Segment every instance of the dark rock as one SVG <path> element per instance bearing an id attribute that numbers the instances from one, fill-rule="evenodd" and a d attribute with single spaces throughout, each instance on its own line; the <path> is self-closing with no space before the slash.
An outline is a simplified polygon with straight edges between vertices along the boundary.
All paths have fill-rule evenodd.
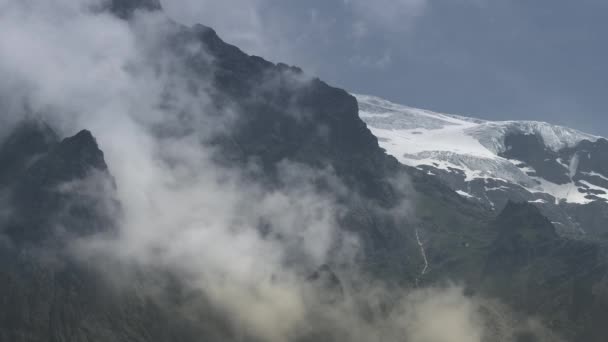
<path id="1" fill-rule="evenodd" d="M 413 286 L 424 263 L 414 230 L 422 232 L 430 270 L 423 280 L 431 284 L 452 278 L 467 281 L 471 293 L 493 296 L 525 312 L 560 323 L 560 330 L 580 338 L 587 331 L 602 331 L 598 324 L 607 315 L 604 306 L 593 304 L 601 296 L 605 271 L 598 244 L 559 238 L 552 223 L 533 205 L 508 202 L 499 216 L 476 203 L 464 200 L 439 180 L 422 171 L 402 166 L 379 147 L 377 140 L 359 118 L 357 100 L 343 90 L 306 76 L 297 68 L 271 63 L 223 42 L 212 29 L 199 25 L 191 29 L 181 27 L 175 37 L 168 38 L 169 50 L 182 60 L 195 87 L 211 82 L 211 108 L 220 116 L 228 108 L 240 113 L 232 131 L 219 133 L 211 142 L 217 152 L 216 161 L 226 166 L 244 169 L 253 163 L 260 167 L 251 172 L 251 179 L 272 189 L 284 186 L 278 176 L 279 165 L 287 160 L 315 170 L 329 170 L 348 191 L 338 192 L 321 176 L 314 180 L 319 190 L 332 193 L 345 211 L 339 218 L 339 228 L 358 234 L 363 254 L 356 261 L 366 275 L 393 284 Z M 144 269 L 138 283 L 115 293 L 98 274 L 68 259 L 59 263 L 65 266 L 49 268 L 41 259 L 19 252 L 70 236 L 87 236 L 113 227 L 113 210 L 97 210 L 113 194 L 104 192 L 107 187 L 92 187 L 100 191 L 78 191 L 80 185 L 96 175 L 107 181 L 112 179 L 102 153 L 90 132 L 84 131 L 61 141 L 38 126 L 14 134 L 0 149 L 0 173 L 15 208 L 3 230 L 17 247 L 0 250 L 0 305 L 11 308 L 0 314 L 0 341 L 156 341 L 244 340 L 201 294 L 188 293 L 177 281 L 153 269 Z M 553 171 L 554 163 L 541 158 L 547 152 L 536 138 L 523 136 L 523 145 L 513 141 L 508 156 L 527 162 L 558 183 L 564 181 L 563 166 Z M 326 265 L 309 276 L 307 280 L 342 294 L 341 279 Z M 159 10 L 156 1 L 111 1 L 113 12 L 126 19 L 137 9 Z M 185 53 L 189 42 L 202 42 L 206 51 L 193 54 Z M 138 291 L 146 287 L 160 293 L 161 301 Z M 183 134 L 159 127 L 159 134 Z M 587 341 L 600 342 L 598 332 Z M 183 304 L 196 310 L 184 312 Z"/>
<path id="2" fill-rule="evenodd" d="M 90 132 L 84 130 L 72 137 L 57 142 L 56 134 L 47 126 L 42 124 L 23 123 L 0 147 L 0 159 L 7 160 L 6 164 L 0 164 L 0 173 L 7 180 L 2 188 L 9 194 L 10 214 L 3 231 L 16 244 L 45 241 L 54 237 L 58 228 L 71 235 L 89 234 L 110 228 L 112 220 L 107 213 L 97 212 L 103 203 L 113 196 L 112 191 L 113 183 L 102 153 Z"/>
<path id="3" fill-rule="evenodd" d="M 500 156 L 511 159 L 522 161 L 536 170 L 536 176 L 540 177 L 557 184 L 565 184 L 570 182 L 569 170 L 557 162 L 558 157 L 558 153 L 547 148 L 541 137 L 537 135 L 521 134 L 508 134 L 505 138 L 506 151 L 500 154 Z"/>

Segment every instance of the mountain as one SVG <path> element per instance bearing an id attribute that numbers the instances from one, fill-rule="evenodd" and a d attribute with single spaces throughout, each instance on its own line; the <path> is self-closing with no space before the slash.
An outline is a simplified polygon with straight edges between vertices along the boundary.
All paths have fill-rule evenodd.
<path id="1" fill-rule="evenodd" d="M 357 95 L 360 105 L 360 116 L 379 139 L 382 147 L 402 163 L 417 168 L 437 177 L 466 199 L 481 204 L 492 210 L 501 210 L 509 200 L 533 202 L 557 227 L 560 234 L 583 238 L 605 236 L 608 220 L 608 140 L 572 129 L 541 122 L 525 121 L 490 121 L 433 112 L 399 105 L 376 97 Z"/>
<path id="2" fill-rule="evenodd" d="M 490 246 L 479 287 L 483 291 L 504 298 L 514 307 L 531 314 L 549 317 L 551 329 L 562 330 L 562 335 L 566 340 L 579 341 L 601 340 L 606 334 L 605 330 L 592 323 L 594 314 L 606 309 L 604 300 L 592 295 L 597 289 L 596 284 L 601 283 L 606 270 L 601 258 L 601 248 L 596 244 L 560 237 L 551 223 L 535 206 L 529 203 L 517 203 L 509 202 L 491 225 L 497 230 L 497 236 Z M 564 321 L 573 324 L 577 328 L 565 328 Z"/>
<path id="3" fill-rule="evenodd" d="M 593 156 L 603 153 L 604 140 L 543 124 L 517 124 L 484 129 L 488 122 L 411 110 L 416 120 L 401 120 L 405 132 L 413 124 L 409 145 L 398 145 L 419 161 L 416 149 L 431 143 L 463 148 L 452 153 L 472 150 L 474 160 L 499 167 L 512 165 L 501 178 L 452 161 L 429 159 L 429 165 L 408 163 L 403 153 L 393 153 L 377 127 L 400 138 L 400 131 L 381 124 L 391 116 L 374 100 L 359 99 L 316 78 L 308 77 L 302 70 L 249 55 L 222 40 L 213 29 L 199 24 L 189 28 L 169 21 L 172 33 L 163 39 L 163 52 L 174 58 L 187 76 L 187 90 L 206 85 L 210 118 L 237 113 L 226 131 L 213 126 L 213 135 L 188 147 L 214 151 L 201 167 L 218 167 L 227 174 L 236 172 L 263 194 L 273 194 L 270 210 L 290 210 L 294 204 L 281 193 L 303 186 L 336 199 L 336 230 L 356 236 L 356 255 L 346 262 L 338 245 L 332 246 L 327 260 L 308 269 L 301 267 L 297 244 L 288 246 L 287 260 L 281 260 L 280 267 L 295 267 L 293 283 L 309 286 L 320 294 L 303 291 L 295 299 L 282 288 L 270 295 L 254 286 L 259 281 L 273 290 L 282 279 L 272 271 L 268 281 L 257 277 L 264 271 L 238 262 L 242 251 L 239 238 L 225 242 L 210 234 L 208 248 L 220 250 L 218 264 L 237 267 L 240 277 L 253 277 L 254 282 L 241 289 L 229 278 L 217 288 L 205 288 L 210 279 L 200 282 L 171 268 L 202 261 L 177 255 L 178 265 L 116 261 L 110 256 L 88 258 L 74 251 L 82 240 L 97 236 L 123 247 L 112 239 L 121 233 L 126 199 L 119 196 L 124 185 L 113 181 L 113 167 L 94 135 L 86 126 L 76 134 L 62 137 L 50 121 L 25 119 L 0 145 L 0 189 L 2 208 L 0 226 L 0 306 L 0 342 L 52 341 L 57 342 L 94 341 L 264 341 L 266 330 L 244 328 L 242 322 L 261 322 L 268 316 L 286 320 L 270 326 L 279 332 L 290 321 L 292 308 L 304 307 L 297 329 L 272 341 L 337 341 L 402 340 L 404 331 L 418 329 L 403 323 L 413 309 L 399 307 L 401 293 L 437 288 L 450 281 L 463 282 L 467 300 L 479 302 L 484 324 L 490 327 L 479 340 L 551 341 L 538 326 L 544 326 L 573 342 L 601 342 L 608 332 L 603 321 L 608 313 L 608 286 L 603 245 L 596 241 L 579 241 L 566 236 L 529 201 L 473 200 L 457 193 L 442 172 L 455 178 L 480 177 L 533 194 L 535 178 L 564 182 L 563 174 L 537 163 L 538 139 L 529 139 L 531 133 L 541 132 L 543 146 L 562 157 L 580 155 L 566 181 L 597 183 L 603 162 Z M 168 122 L 181 122 L 180 127 L 152 125 L 149 137 L 176 155 L 190 154 L 169 144 L 206 129 L 210 122 L 191 120 L 181 112 Z M 111 11 L 122 20 L 131 21 L 134 11 L 160 11 L 156 1 L 116 1 L 112 1 Z M 281 245 L 286 239 L 282 226 L 260 219 L 245 237 L 262 236 L 266 244 Z M 576 205 L 580 216 L 594 222 L 597 218 L 584 212 L 593 206 L 602 207 L 602 194 L 596 191 L 582 203 L 569 203 L 567 196 L 559 205 Z M 511 154 L 542 171 L 542 176 L 529 175 L 511 161 Z M 449 141 L 425 135 L 467 125 L 477 132 L 472 137 L 465 128 L 454 130 Z M 172 176 L 190 176 L 174 158 L 166 161 Z M 286 163 L 306 176 L 287 183 L 283 174 Z M 493 134 L 499 130 L 530 133 L 514 141 Z M 224 307 L 212 296 L 225 290 L 233 307 Z M 510 172 L 532 183 L 518 186 L 507 178 Z M 265 305 L 247 306 L 248 290 Z M 221 203 L 222 193 L 211 188 L 212 204 Z M 551 203 L 553 194 L 542 188 L 538 196 Z M 151 54 L 149 58 L 167 62 L 166 55 Z M 256 203 L 248 203 L 236 212 L 254 209 Z M 495 300 L 510 309 L 496 311 Z M 201 247 L 199 259 L 210 256 Z M 219 216 L 225 208 L 212 206 Z M 311 215 L 323 210 L 312 205 Z M 507 312 L 518 319 L 506 321 Z M 392 313 L 399 318 L 392 327 Z"/>
<path id="4" fill-rule="evenodd" d="M 5 197 L 5 201 L 11 204 L 3 218 L 4 233 L 17 245 L 46 243 L 58 240 L 58 235 L 75 237 L 99 232 L 112 226 L 112 218 L 94 209 L 102 206 L 106 196 L 102 192 L 111 190 L 112 180 L 102 152 L 90 132 L 84 130 L 72 137 L 60 140 L 56 133 L 45 123 L 37 121 L 23 121 L 6 139 L 0 147 L 0 160 L 3 166 L 0 172 L 0 180 Z M 85 191 L 79 188 L 78 180 L 84 179 L 90 174 L 95 176 L 99 187 L 95 192 Z"/>

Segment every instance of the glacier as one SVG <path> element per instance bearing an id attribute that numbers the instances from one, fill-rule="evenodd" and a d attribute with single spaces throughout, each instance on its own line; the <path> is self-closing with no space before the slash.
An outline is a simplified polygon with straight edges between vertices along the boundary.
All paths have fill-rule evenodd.
<path id="1" fill-rule="evenodd" d="M 434 175 L 439 171 L 450 173 L 457 173 L 464 177 L 462 187 L 454 186 L 454 190 L 466 198 L 484 198 L 478 194 L 472 194 L 466 184 L 476 180 L 486 182 L 491 179 L 494 185 L 486 186 L 485 191 L 501 191 L 505 185 L 518 187 L 531 195 L 530 202 L 536 203 L 553 202 L 557 204 L 561 202 L 580 204 L 585 204 L 600 199 L 608 200 L 608 189 L 588 182 L 573 180 L 578 170 L 579 156 L 577 152 L 568 160 L 556 159 L 557 166 L 571 181 L 561 185 L 538 175 L 534 167 L 519 160 L 502 156 L 511 147 L 506 145 L 506 137 L 513 134 L 533 135 L 539 137 L 548 150 L 557 153 L 565 149 L 573 148 L 583 141 L 595 142 L 603 138 L 573 129 L 544 122 L 532 121 L 490 121 L 458 115 L 440 113 L 396 104 L 375 96 L 353 94 L 358 100 L 360 117 L 379 141 L 381 147 L 404 164 L 424 170 Z M 606 180 L 608 175 L 593 172 L 593 174 Z M 588 190 L 596 191 L 592 199 L 589 195 Z M 494 206 L 489 199 L 485 203 Z"/>

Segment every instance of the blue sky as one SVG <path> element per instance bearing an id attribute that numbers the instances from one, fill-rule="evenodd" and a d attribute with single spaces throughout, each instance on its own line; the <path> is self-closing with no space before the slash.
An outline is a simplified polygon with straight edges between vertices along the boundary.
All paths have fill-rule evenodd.
<path id="1" fill-rule="evenodd" d="M 223 38 L 250 53 L 260 55 L 270 60 L 297 65 L 331 83 L 353 92 L 376 95 L 411 106 L 496 120 L 522 119 L 550 121 L 608 137 L 608 0 L 600 0 L 373 0 L 164 0 L 163 4 L 169 14 L 177 20 L 187 24 L 198 22 L 214 27 Z"/>

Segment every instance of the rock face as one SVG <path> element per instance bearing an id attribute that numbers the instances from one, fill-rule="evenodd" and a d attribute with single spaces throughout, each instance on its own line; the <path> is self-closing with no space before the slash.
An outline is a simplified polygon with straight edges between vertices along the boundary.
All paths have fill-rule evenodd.
<path id="1" fill-rule="evenodd" d="M 505 140 L 506 150 L 498 155 L 509 160 L 518 160 L 535 171 L 526 172 L 529 175 L 538 177 L 559 185 L 571 183 L 570 170 L 569 168 L 566 173 L 563 165 L 558 162 L 559 154 L 546 147 L 541 136 L 530 134 L 524 134 L 516 133 L 505 136 Z"/>
<path id="2" fill-rule="evenodd" d="M 210 313 L 195 324 L 181 312 L 174 311 L 178 307 L 170 296 L 169 282 L 151 282 L 157 272 L 151 272 L 145 277 L 132 276 L 133 283 L 116 285 L 110 280 L 121 272 L 129 275 L 138 270 L 111 262 L 90 264 L 76 257 L 70 247 L 73 240 L 98 234 L 114 234 L 115 220 L 120 216 L 120 208 L 114 197 L 114 184 L 101 151 L 91 133 L 85 130 L 62 140 L 46 125 L 37 121 L 26 121 L 17 127 L 14 131 L 0 146 L 0 166 L 3 216 L 0 227 L 0 341 L 7 342 L 54 341 L 197 341 L 204 335 L 212 341 L 223 325 L 218 320 L 207 326 Z M 148 297 L 142 289 L 159 290 L 167 295 Z M 104 272 L 99 268 L 108 267 Z"/>
<path id="3" fill-rule="evenodd" d="M 494 211 L 500 211 L 508 201 L 523 201 L 534 203 L 557 226 L 559 234 L 581 238 L 601 238 L 607 232 L 608 186 L 606 172 L 608 149 L 608 140 L 571 129 L 540 122 L 514 121 L 496 122 L 438 113 L 402 106 L 374 97 L 358 95 L 361 106 L 360 115 L 380 141 L 381 146 L 403 163 L 437 176 L 451 188 L 467 199 L 481 204 Z"/>
<path id="4" fill-rule="evenodd" d="M 99 232 L 105 227 L 110 228 L 112 220 L 103 213 L 97 212 L 92 208 L 100 207 L 105 195 L 83 191 L 88 184 L 102 187 L 96 191 L 110 190 L 102 186 L 104 182 L 110 185 L 112 181 L 102 153 L 90 132 L 84 130 L 72 137 L 61 140 L 46 124 L 34 121 L 21 123 L 0 147 L 0 159 L 2 163 L 0 180 L 9 206 L 2 231 L 16 244 L 35 243 L 52 240 L 58 235 L 70 235 L 77 236 Z"/>
<path id="5" fill-rule="evenodd" d="M 606 329 L 595 325 L 592 317 L 598 312 L 606 310 L 606 297 L 597 292 L 597 284 L 601 283 L 606 273 L 606 269 L 598 246 L 590 243 L 562 238 L 557 235 L 553 226 L 532 204 L 527 203 L 517 204 L 509 202 L 493 224 L 499 233 L 491 246 L 484 269 L 481 287 L 486 291 L 500 296 L 516 308 L 525 312 L 542 315 L 553 325 L 552 329 L 563 329 L 563 335 L 569 340 L 576 341 L 599 340 L 607 333 Z"/>
<path id="6" fill-rule="evenodd" d="M 386 153 L 368 127 L 360 118 L 357 99 L 346 92 L 306 76 L 300 69 L 250 56 L 222 41 L 212 29 L 200 25 L 190 28 L 176 26 L 176 35 L 168 38 L 168 49 L 182 59 L 191 76 L 212 84 L 211 105 L 219 113 L 229 107 L 241 113 L 228 133 L 218 133 L 209 143 L 216 148 L 215 162 L 242 169 L 253 161 L 260 167 L 250 172 L 249 177 L 273 189 L 281 186 L 276 170 L 285 159 L 313 169 L 331 169 L 349 191 L 342 194 L 320 179 L 314 179 L 318 187 L 332 192 L 345 209 L 339 220 L 340 228 L 355 233 L 361 239 L 362 256 L 359 262 L 363 273 L 396 286 L 407 287 L 431 285 L 448 280 L 465 281 L 473 294 L 492 296 L 521 311 L 538 316 L 572 341 L 603 342 L 607 289 L 600 245 L 590 242 L 573 241 L 556 234 L 556 227 L 531 204 L 516 204 L 504 199 L 505 209 L 493 211 L 452 191 L 438 171 L 466 178 L 463 169 L 408 167 Z M 200 294 L 186 293 L 170 274 L 153 269 L 108 264 L 100 270 L 72 257 L 63 242 L 75 237 L 111 233 L 121 209 L 114 199 L 114 186 L 102 152 L 90 132 L 84 131 L 62 140 L 45 124 L 27 121 L 0 145 L 0 183 L 3 199 L 13 207 L 0 220 L 3 237 L 0 247 L 0 306 L 10 309 L 0 311 L 0 341 L 149 341 L 248 341 L 230 328 L 225 313 L 219 312 Z M 584 157 L 601 152 L 605 143 L 600 140 L 582 144 L 566 141 L 562 147 L 556 139 L 558 157 L 578 155 L 577 169 L 598 183 L 603 169 Z M 499 143 L 485 136 L 493 146 L 512 146 L 501 151 L 506 157 L 525 159 L 549 175 L 553 162 L 536 164 L 544 149 L 537 138 L 526 137 Z M 327 302 L 340 301 L 344 295 L 344 281 L 331 265 L 319 265 L 319 269 L 305 278 L 317 286 L 331 289 Z M 112 11 L 122 18 L 129 18 L 134 9 L 141 8 L 138 1 L 112 1 Z M 119 278 L 122 272 L 136 273 L 134 283 L 119 288 L 108 280 L 108 274 Z M 202 44 L 206 55 L 185 54 L 192 42 Z M 158 10 L 157 2 L 145 2 L 143 10 Z M 423 126 L 432 130 L 438 122 L 428 117 Z M 328 340 L 313 330 L 313 338 L 299 340 Z M 487 184 L 503 185 L 499 179 L 487 178 Z M 551 180 L 562 181 L 560 174 L 550 174 Z M 524 141 L 534 148 L 516 145 Z M 180 134 L 166 130 L 161 134 Z"/>

